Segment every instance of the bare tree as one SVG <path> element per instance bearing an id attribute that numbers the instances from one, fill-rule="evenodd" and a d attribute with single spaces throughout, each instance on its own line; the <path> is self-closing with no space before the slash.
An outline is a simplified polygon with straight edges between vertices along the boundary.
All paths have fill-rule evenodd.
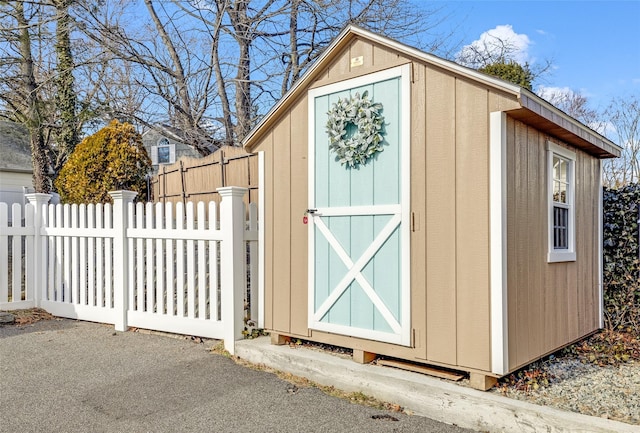
<path id="1" fill-rule="evenodd" d="M 600 131 L 604 127 L 601 114 L 595 109 L 591 108 L 588 97 L 578 91 L 567 88 L 553 88 L 541 86 L 537 90 L 537 94 L 570 116 L 576 119 L 595 130 Z"/>
<path id="2" fill-rule="evenodd" d="M 41 18 L 39 7 L 35 5 L 27 5 L 21 1 L 14 1 L 2 4 L 0 9 L 2 13 L 0 33 L 4 41 L 1 45 L 0 74 L 4 77 L 0 82 L 0 99 L 3 103 L 4 107 L 2 115 L 9 120 L 20 123 L 26 126 L 29 133 L 33 167 L 33 183 L 36 191 L 47 193 L 51 191 L 51 183 L 48 176 L 49 168 L 45 101 L 41 87 L 36 77 L 36 64 L 33 53 L 32 30 L 38 31 L 39 22 L 33 23 Z"/>
<path id="3" fill-rule="evenodd" d="M 407 0 L 176 0 L 170 1 L 144 0 L 147 13 L 146 20 L 138 15 L 135 27 L 125 21 L 126 13 L 109 15 L 110 8 L 85 7 L 81 17 L 86 34 L 116 57 L 115 65 L 127 65 L 126 73 L 117 74 L 123 81 L 119 86 L 113 81 L 101 93 L 103 106 L 118 118 L 126 114 L 128 120 L 134 115 L 138 121 L 152 127 L 159 123 L 166 123 L 183 131 L 185 138 L 203 154 L 208 153 L 210 144 L 233 144 L 238 142 L 277 99 L 288 90 L 346 23 L 354 23 L 403 40 L 422 33 L 434 26 L 428 23 L 437 13 L 418 8 Z M 145 103 L 163 108 L 165 116 L 141 112 L 121 113 L 124 107 L 136 107 L 138 103 L 117 101 L 109 96 L 145 95 Z M 432 48 L 443 46 L 441 39 L 434 37 Z M 121 10 L 126 10 L 127 2 L 121 1 Z"/>
<path id="4" fill-rule="evenodd" d="M 617 188 L 633 183 L 640 183 L 640 95 L 632 95 L 624 98 L 614 98 L 605 111 L 604 115 L 607 122 L 616 138 L 615 140 L 623 149 L 622 153 L 620 158 L 607 161 L 604 166 L 604 182 L 606 186 Z"/>
<path id="5" fill-rule="evenodd" d="M 206 40 L 196 37 L 200 31 L 194 27 L 194 20 L 170 2 L 144 0 L 148 20 L 138 19 L 135 26 L 123 19 L 124 14 L 112 14 L 110 9 L 87 7 L 82 10 L 83 29 L 85 34 L 115 57 L 114 65 L 123 66 L 127 73 L 119 72 L 120 83 L 110 80 L 100 93 L 104 98 L 101 103 L 112 117 L 130 119 L 134 117 L 137 122 L 152 127 L 167 124 L 182 131 L 184 140 L 190 143 L 203 155 L 210 154 L 212 144 L 216 144 L 213 135 L 214 122 L 208 117 L 212 110 L 216 84 L 209 66 L 212 51 Z M 130 95 L 139 100 L 142 95 L 150 109 L 156 113 L 121 109 L 138 105 L 133 101 L 124 102 L 116 100 L 115 95 Z"/>

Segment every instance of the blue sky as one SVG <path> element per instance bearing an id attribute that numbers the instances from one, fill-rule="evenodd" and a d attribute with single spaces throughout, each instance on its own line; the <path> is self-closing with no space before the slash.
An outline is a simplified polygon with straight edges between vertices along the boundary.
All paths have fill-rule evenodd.
<path id="1" fill-rule="evenodd" d="M 463 44 L 470 44 L 480 39 L 483 33 L 491 30 L 509 33 L 508 25 L 522 44 L 522 56 L 532 64 L 549 59 L 554 67 L 550 74 L 538 83 L 550 88 L 566 88 L 579 91 L 588 98 L 593 108 L 606 106 L 612 97 L 623 97 L 631 94 L 640 95 L 640 0 L 619 1 L 451 1 L 434 3 L 445 8 L 443 12 L 452 15 L 443 28 L 451 27 Z"/>

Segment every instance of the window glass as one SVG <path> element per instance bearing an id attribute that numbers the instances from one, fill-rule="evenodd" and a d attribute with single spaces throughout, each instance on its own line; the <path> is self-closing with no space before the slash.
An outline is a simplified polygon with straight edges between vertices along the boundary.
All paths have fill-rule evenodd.
<path id="1" fill-rule="evenodd" d="M 568 203 L 567 193 L 568 177 L 567 175 L 568 161 L 554 154 L 553 159 L 553 201 L 559 203 Z"/>
<path id="2" fill-rule="evenodd" d="M 569 149 L 547 142 L 548 158 L 548 200 L 549 211 L 548 216 L 549 238 L 548 262 L 554 262 L 576 261 L 575 241 L 575 165 L 576 157 L 575 153 Z"/>
<path id="3" fill-rule="evenodd" d="M 166 164 L 170 163 L 170 146 L 158 146 L 157 151 L 157 156 L 159 165 L 160 164 Z"/>

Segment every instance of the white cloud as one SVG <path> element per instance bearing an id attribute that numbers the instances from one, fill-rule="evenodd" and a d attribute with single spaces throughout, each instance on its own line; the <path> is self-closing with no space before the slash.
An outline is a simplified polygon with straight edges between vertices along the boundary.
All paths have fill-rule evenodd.
<path id="1" fill-rule="evenodd" d="M 477 67 L 502 59 L 511 60 L 515 61 L 521 64 L 531 61 L 528 50 L 532 42 L 526 34 L 519 34 L 514 31 L 512 25 L 500 25 L 481 34 L 479 38 L 461 49 L 457 56 L 458 61 L 468 66 Z"/>

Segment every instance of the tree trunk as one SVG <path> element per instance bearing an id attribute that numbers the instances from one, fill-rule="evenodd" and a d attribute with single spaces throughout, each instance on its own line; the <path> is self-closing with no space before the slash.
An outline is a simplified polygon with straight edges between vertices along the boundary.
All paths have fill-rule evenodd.
<path id="1" fill-rule="evenodd" d="M 16 2 L 16 17 L 20 31 L 19 36 L 19 46 L 21 57 L 20 63 L 22 83 L 26 97 L 26 125 L 29 130 L 33 169 L 33 183 L 37 193 L 51 193 L 51 184 L 48 174 L 48 162 L 42 122 L 41 105 L 38 95 L 38 87 L 35 79 L 34 68 L 31 46 L 31 37 L 29 33 L 29 24 L 26 19 L 23 2 Z"/>
<path id="2" fill-rule="evenodd" d="M 56 9 L 56 44 L 55 48 L 57 57 L 56 102 L 60 118 L 59 128 L 56 134 L 57 154 L 53 172 L 58 173 L 74 149 L 78 141 L 78 126 L 76 110 L 77 106 L 77 99 L 74 87 L 74 78 L 73 74 L 74 64 L 71 47 L 70 32 L 71 19 L 69 15 L 69 10 L 72 0 L 56 0 L 54 4 Z"/>

